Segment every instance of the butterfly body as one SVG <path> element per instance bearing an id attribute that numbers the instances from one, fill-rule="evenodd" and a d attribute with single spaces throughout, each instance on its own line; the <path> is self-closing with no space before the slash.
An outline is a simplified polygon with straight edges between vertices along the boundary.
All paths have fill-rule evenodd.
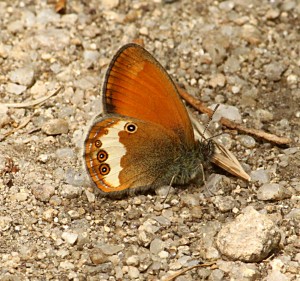
<path id="1" fill-rule="evenodd" d="M 104 112 L 103 116 L 96 118 L 89 132 L 85 142 L 85 162 L 89 173 L 95 185 L 107 195 L 121 195 L 125 193 L 134 193 L 139 190 L 145 191 L 159 186 L 173 184 L 185 184 L 198 176 L 202 178 L 203 164 L 213 155 L 213 147 L 211 143 L 195 141 L 192 126 L 185 108 L 179 97 L 175 86 L 170 77 L 155 59 L 143 48 L 134 44 L 129 44 L 121 48 L 112 61 L 106 76 L 103 91 L 103 98 Z"/>

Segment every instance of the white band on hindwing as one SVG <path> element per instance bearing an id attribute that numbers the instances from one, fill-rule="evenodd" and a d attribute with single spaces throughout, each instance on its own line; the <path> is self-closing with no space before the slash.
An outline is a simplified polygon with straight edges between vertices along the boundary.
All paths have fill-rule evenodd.
<path id="1" fill-rule="evenodd" d="M 99 138 L 102 144 L 99 150 L 104 150 L 108 155 L 108 159 L 101 163 L 101 165 L 105 163 L 109 165 L 110 171 L 107 175 L 101 176 L 103 178 L 99 178 L 100 182 L 104 180 L 105 187 L 113 189 L 120 186 L 120 182 L 119 175 L 123 168 L 121 166 L 121 159 L 126 153 L 126 149 L 124 145 L 120 141 L 119 132 L 124 130 L 124 126 L 129 121 L 116 121 L 113 125 L 103 130 L 107 130 L 107 133 L 102 134 Z"/>

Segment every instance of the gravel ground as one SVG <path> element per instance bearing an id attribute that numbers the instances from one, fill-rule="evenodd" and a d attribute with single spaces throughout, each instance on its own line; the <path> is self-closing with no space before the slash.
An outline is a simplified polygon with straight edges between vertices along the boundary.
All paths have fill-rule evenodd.
<path id="1" fill-rule="evenodd" d="M 62 15 L 55 13 L 53 3 L 45 1 L 16 0 L 0 2 L 0 232 L 0 280 L 162 280 L 180 270 L 202 263 L 215 262 L 214 266 L 192 269 L 178 277 L 176 281 L 201 280 L 300 280 L 300 174 L 300 106 L 300 2 L 296 0 L 276 1 L 235 0 L 223 1 L 139 1 L 115 0 L 69 1 L 66 13 Z M 81 149 L 87 125 L 95 114 L 101 111 L 100 87 L 107 65 L 118 48 L 137 38 L 143 40 L 147 49 L 162 63 L 175 80 L 208 105 L 219 104 L 229 105 L 227 114 L 234 112 L 234 119 L 251 128 L 259 129 L 292 139 L 290 146 L 282 147 L 212 125 L 212 130 L 225 133 L 219 137 L 235 154 L 252 177 L 252 182 L 247 183 L 234 177 L 214 166 L 208 171 L 206 186 L 174 187 L 164 203 L 165 186 L 154 193 L 116 200 L 101 198 L 93 191 L 82 165 Z M 42 104 L 18 108 L 4 105 L 10 103 L 23 103 L 42 98 L 56 90 L 60 86 L 65 86 L 60 92 Z M 12 134 L 2 137 L 13 130 Z"/>

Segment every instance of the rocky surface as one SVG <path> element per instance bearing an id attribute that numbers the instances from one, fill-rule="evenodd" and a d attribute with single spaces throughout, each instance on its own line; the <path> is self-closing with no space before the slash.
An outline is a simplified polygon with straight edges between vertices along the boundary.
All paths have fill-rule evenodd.
<path id="1" fill-rule="evenodd" d="M 65 15 L 56 13 L 52 1 L 0 1 L 0 257 L 0 280 L 162 280 L 177 271 L 201 263 L 216 261 L 215 267 L 197 268 L 186 272 L 175 280 L 300 280 L 300 255 L 300 148 L 300 44 L 300 2 L 295 0 L 279 1 L 170 1 L 164 0 L 138 1 L 68 1 Z M 135 39 L 142 39 L 146 47 L 166 68 L 172 77 L 209 106 L 221 102 L 224 113 L 249 127 L 263 130 L 293 139 L 289 147 L 282 147 L 242 134 L 227 131 L 214 123 L 209 127 L 217 134 L 223 131 L 222 140 L 235 154 L 252 178 L 252 182 L 246 183 L 214 167 L 207 171 L 207 185 L 182 188 L 161 189 L 155 194 L 150 193 L 120 200 L 102 199 L 91 187 L 82 164 L 82 145 L 87 126 L 95 115 L 101 112 L 100 88 L 107 65 L 118 48 Z M 11 103 L 26 103 L 44 97 L 63 85 L 63 90 L 41 104 L 22 107 L 10 107 Z M 25 126 L 17 127 L 30 117 Z"/>

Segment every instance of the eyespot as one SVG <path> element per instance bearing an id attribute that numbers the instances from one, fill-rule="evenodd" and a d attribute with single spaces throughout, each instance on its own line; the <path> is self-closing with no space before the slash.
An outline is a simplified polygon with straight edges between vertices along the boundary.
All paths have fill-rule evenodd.
<path id="1" fill-rule="evenodd" d="M 97 155 L 97 158 L 99 162 L 103 162 L 107 160 L 108 156 L 107 152 L 103 150 L 100 150 Z"/>
<path id="2" fill-rule="evenodd" d="M 104 176 L 105 175 L 107 175 L 110 171 L 110 166 L 108 164 L 104 163 L 100 165 L 99 170 L 100 174 Z"/>
<path id="3" fill-rule="evenodd" d="M 98 148 L 102 146 L 102 142 L 100 140 L 96 140 L 95 142 L 95 146 Z"/>
<path id="4" fill-rule="evenodd" d="M 136 132 L 138 127 L 137 126 L 135 123 L 129 122 L 125 124 L 124 129 L 126 132 L 130 133 L 134 133 Z"/>

